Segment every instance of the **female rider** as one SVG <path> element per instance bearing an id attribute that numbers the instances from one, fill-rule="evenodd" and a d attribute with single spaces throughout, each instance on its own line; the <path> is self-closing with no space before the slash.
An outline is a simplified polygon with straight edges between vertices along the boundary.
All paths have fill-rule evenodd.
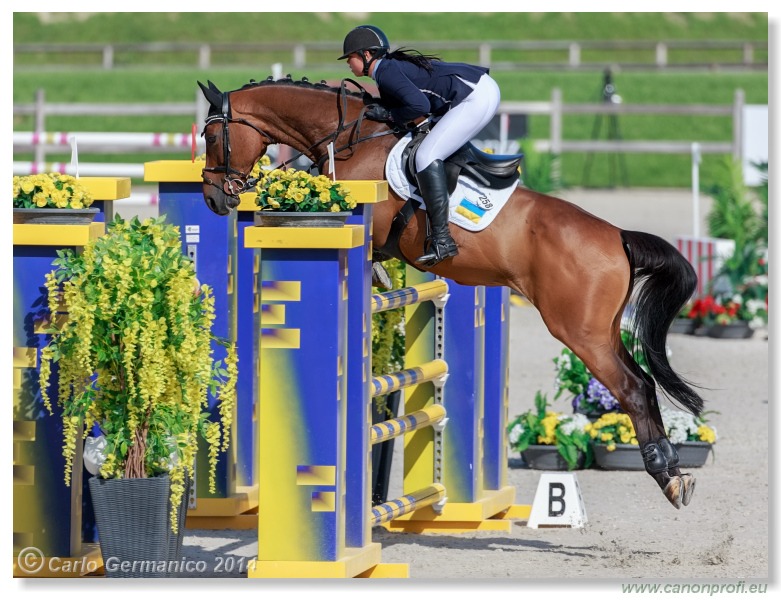
<path id="1" fill-rule="evenodd" d="M 434 125 L 418 148 L 415 161 L 418 187 L 425 202 L 431 224 L 431 234 L 427 239 L 425 253 L 415 261 L 429 268 L 459 252 L 450 234 L 448 223 L 449 198 L 443 161 L 480 132 L 494 115 L 500 100 L 500 90 L 486 68 L 460 63 L 443 62 L 438 57 L 421 54 L 417 51 L 399 49 L 391 52 L 388 38 L 378 27 L 362 24 L 348 33 L 344 41 L 341 59 L 345 59 L 354 75 L 371 77 L 375 80 L 383 105 L 371 104 L 364 113 L 367 118 L 408 129 L 429 116 Z"/>

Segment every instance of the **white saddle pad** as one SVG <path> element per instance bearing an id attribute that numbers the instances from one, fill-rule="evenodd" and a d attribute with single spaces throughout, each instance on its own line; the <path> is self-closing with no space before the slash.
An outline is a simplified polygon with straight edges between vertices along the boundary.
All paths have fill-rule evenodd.
<path id="1" fill-rule="evenodd" d="M 462 175 L 450 199 L 449 221 L 468 231 L 480 231 L 486 228 L 494 219 L 516 188 L 518 184 L 500 190 L 484 188 Z M 408 181 L 401 163 L 401 158 L 404 150 L 413 137 L 408 134 L 392 148 L 386 163 L 386 177 L 391 188 L 402 197 L 419 201 L 425 207 L 422 197 L 413 190 L 417 189 Z"/>

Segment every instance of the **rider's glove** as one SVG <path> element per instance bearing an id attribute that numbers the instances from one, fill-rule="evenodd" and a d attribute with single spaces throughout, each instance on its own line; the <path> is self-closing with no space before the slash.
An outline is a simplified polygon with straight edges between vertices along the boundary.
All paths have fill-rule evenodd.
<path id="1" fill-rule="evenodd" d="M 368 119 L 381 122 L 389 122 L 393 120 L 390 113 L 387 109 L 382 106 L 378 104 L 371 104 L 366 107 L 365 116 Z"/>

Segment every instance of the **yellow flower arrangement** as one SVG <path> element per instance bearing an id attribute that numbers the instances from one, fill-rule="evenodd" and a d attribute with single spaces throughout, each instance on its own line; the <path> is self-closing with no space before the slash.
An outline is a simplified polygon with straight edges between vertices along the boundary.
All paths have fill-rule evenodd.
<path id="1" fill-rule="evenodd" d="M 602 415 L 596 422 L 585 424 L 585 430 L 595 443 L 605 445 L 608 451 L 613 451 L 618 443 L 625 444 L 638 445 L 635 431 L 629 415 L 623 413 L 612 412 Z"/>
<path id="2" fill-rule="evenodd" d="M 257 195 L 256 202 L 261 210 L 288 212 L 339 212 L 352 210 L 356 205 L 347 188 L 323 175 L 313 176 L 304 171 L 275 169 L 262 174 L 258 168 L 259 181 L 256 186 Z"/>
<path id="3" fill-rule="evenodd" d="M 178 528 L 176 515 L 183 494 L 186 472 L 193 476 L 199 432 L 205 437 L 210 447 L 209 484 L 213 492 L 217 450 L 227 448 L 235 404 L 235 389 L 238 371 L 235 345 L 210 333 L 215 316 L 212 288 L 197 281 L 192 261 L 183 255 L 179 228 L 165 223 L 165 218 L 125 221 L 118 217 L 108 225 L 107 234 L 86 244 L 81 253 L 63 249 L 47 277 L 50 342 L 43 348 L 40 381 L 43 403 L 52 411 L 49 387 L 53 361 L 58 364 L 57 403 L 62 411 L 65 464 L 71 466 L 79 440 L 97 426 L 107 442 L 99 473 L 102 478 L 141 478 L 169 474 L 171 485 L 171 521 L 174 532 Z M 210 390 L 220 402 L 220 422 L 210 422 L 206 412 Z M 212 340 L 225 348 L 225 363 L 213 359 Z M 67 311 L 67 319 L 56 319 L 57 313 Z M 65 480 L 70 485 L 70 466 L 66 467 Z"/>
<path id="4" fill-rule="evenodd" d="M 78 180 L 72 176 L 54 172 L 50 173 L 13 177 L 13 208 L 62 208 L 81 209 L 88 208 L 93 202 L 92 196 L 87 188 L 80 184 Z"/>

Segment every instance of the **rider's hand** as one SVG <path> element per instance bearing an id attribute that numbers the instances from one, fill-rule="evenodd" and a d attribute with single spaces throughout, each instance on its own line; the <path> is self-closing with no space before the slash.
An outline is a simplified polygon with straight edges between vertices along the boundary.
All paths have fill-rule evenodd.
<path id="1" fill-rule="evenodd" d="M 393 120 L 390 113 L 387 109 L 382 106 L 378 104 L 371 104 L 366 107 L 365 116 L 368 119 L 376 121 L 385 122 L 389 122 Z"/>

